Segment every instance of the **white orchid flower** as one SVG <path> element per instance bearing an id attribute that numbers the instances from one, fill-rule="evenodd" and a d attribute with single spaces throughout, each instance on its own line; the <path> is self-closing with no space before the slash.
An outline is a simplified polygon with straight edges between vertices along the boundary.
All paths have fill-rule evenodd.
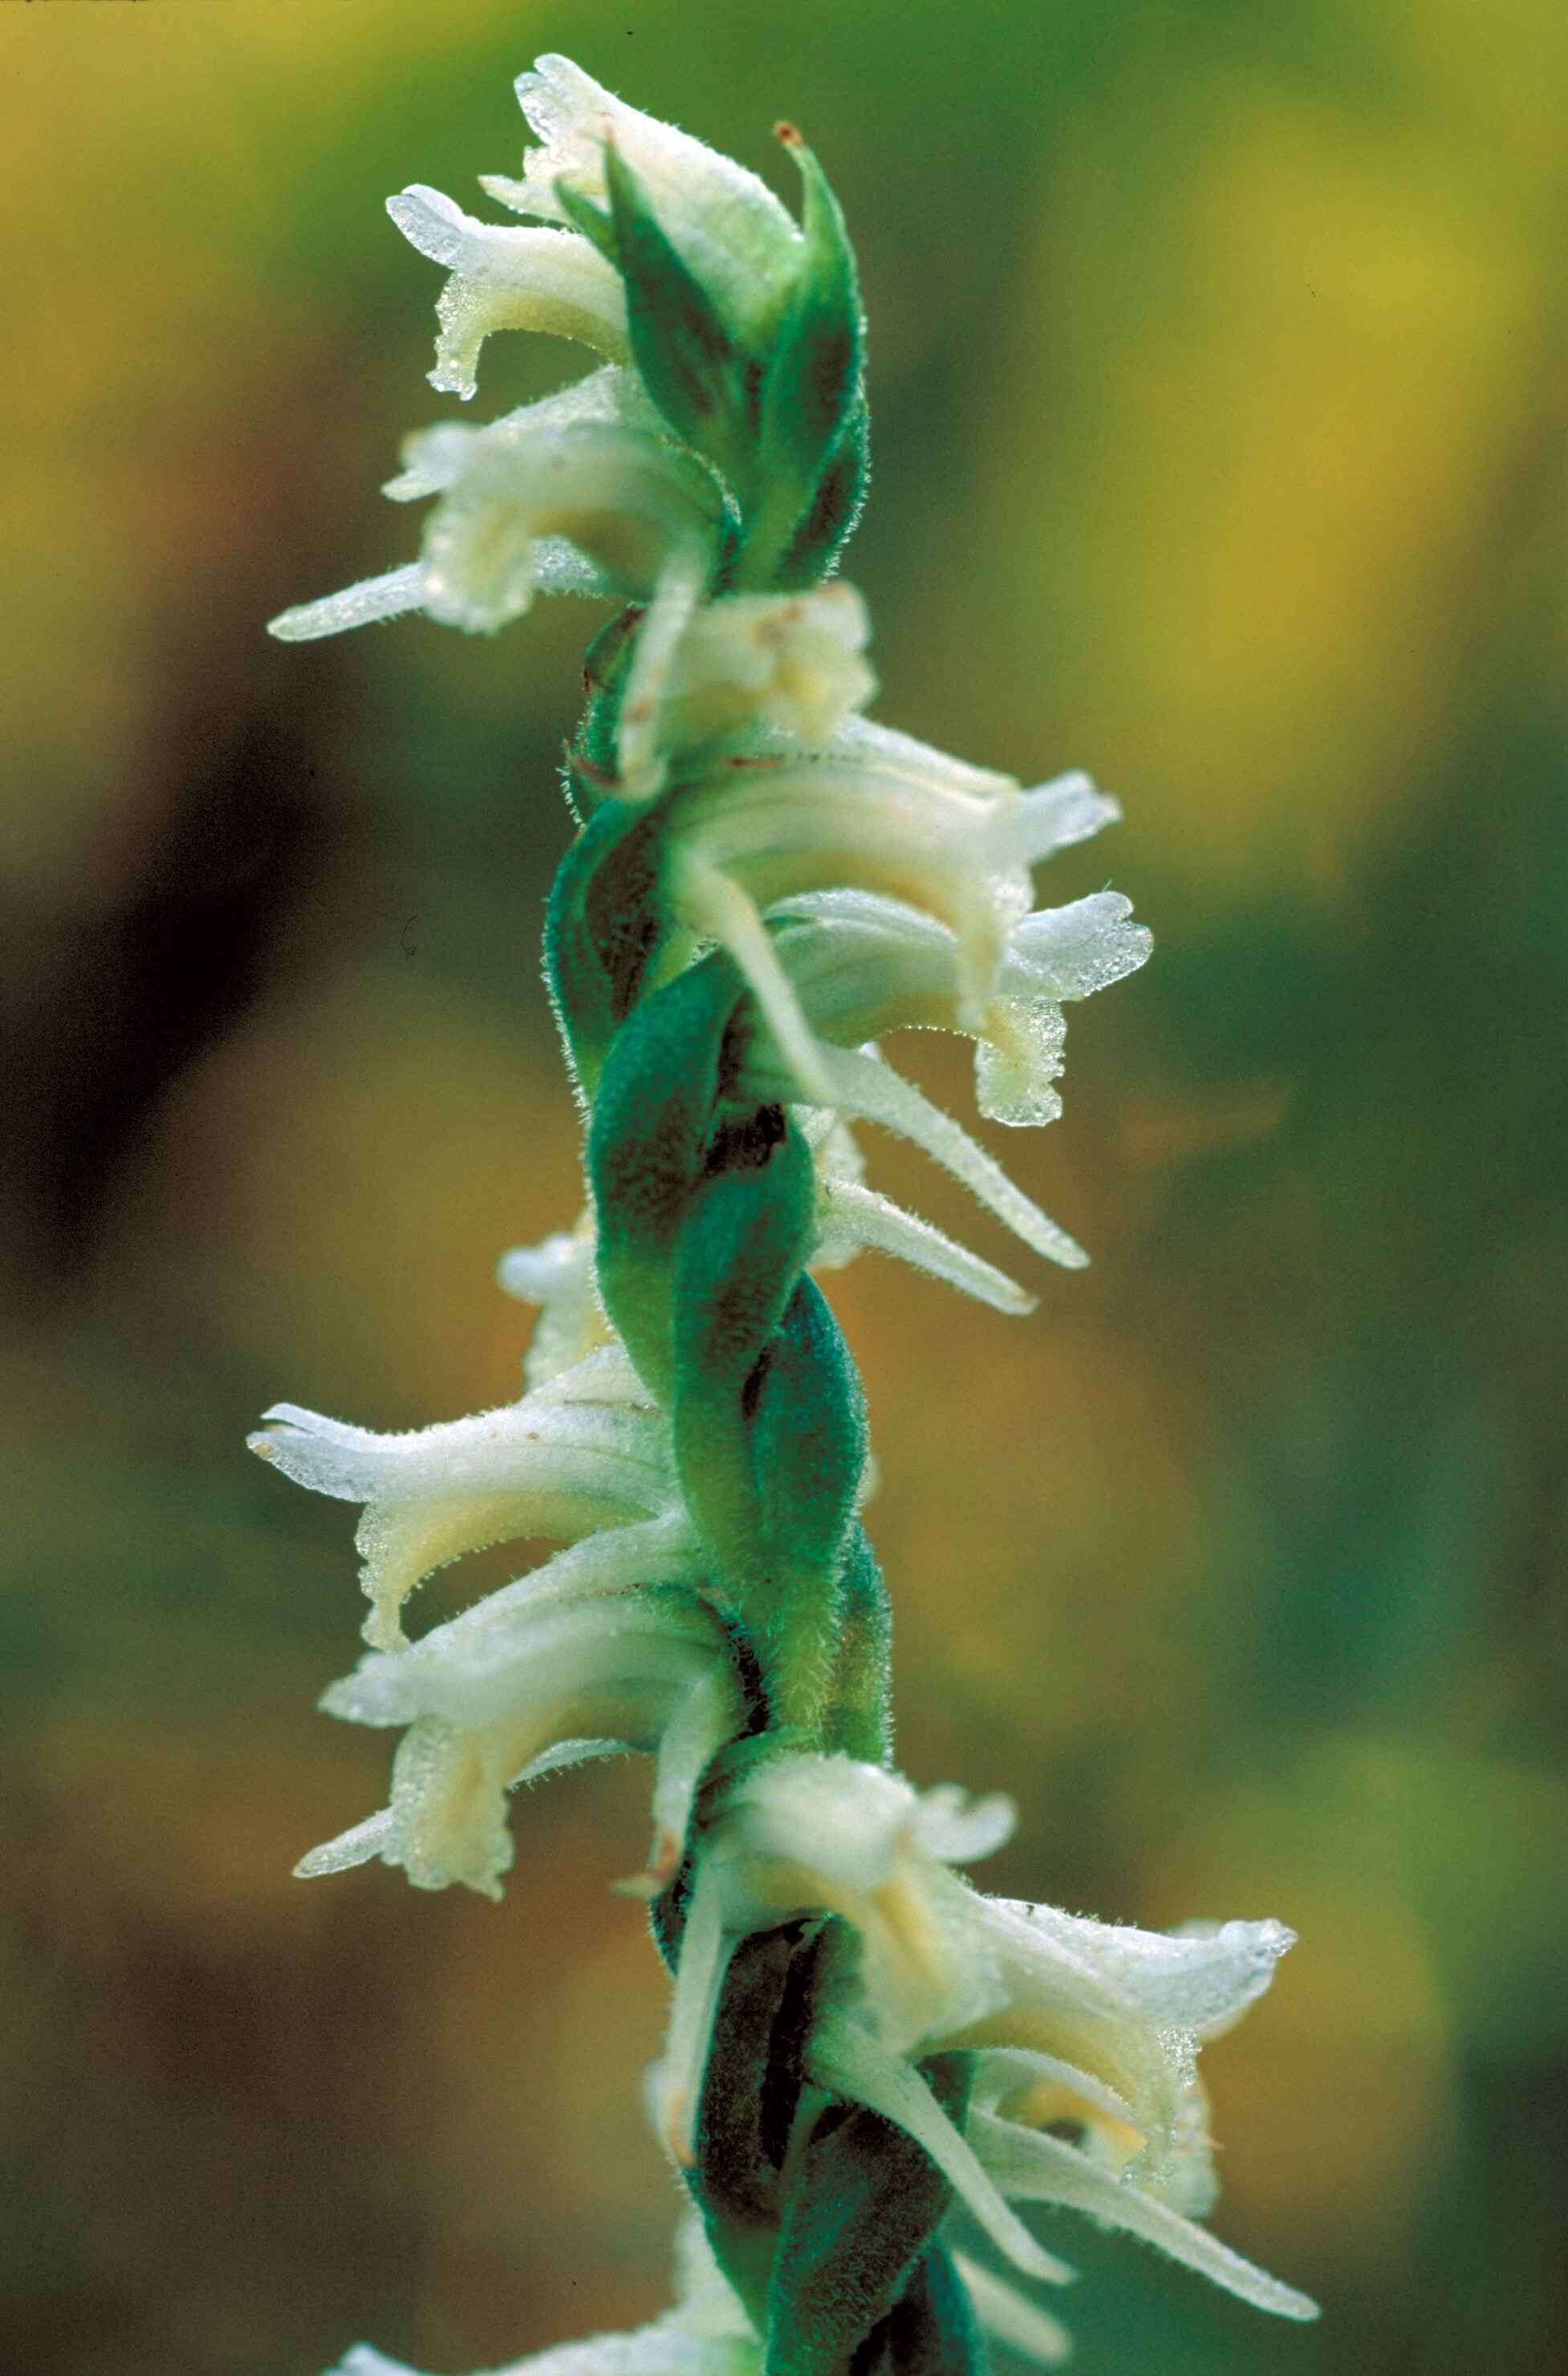
<path id="1" fill-rule="evenodd" d="M 435 368 L 428 375 L 433 387 L 469 399 L 475 394 L 478 359 L 485 338 L 498 330 L 523 329 L 564 337 L 588 345 L 612 364 L 629 359 L 624 289 L 620 275 L 585 236 L 570 230 L 491 225 L 469 216 L 437 190 L 416 184 L 386 201 L 388 215 L 418 252 L 447 268 L 449 277 L 436 307 L 440 325 Z"/>
<path id="2" fill-rule="evenodd" d="M 635 371 L 609 365 L 502 415 L 482 429 L 486 446 L 494 449 L 514 449 L 534 444 L 561 431 L 585 425 L 608 425 L 663 434 L 662 423 Z M 403 468 L 383 485 L 382 493 L 393 501 L 407 503 L 446 492 L 461 473 L 474 434 L 468 424 L 449 423 L 409 434 L 400 447 Z M 442 427 L 457 431 L 452 438 L 438 434 Z"/>
<path id="3" fill-rule="evenodd" d="M 862 719 L 853 719 L 816 752 L 764 731 L 670 798 L 671 895 L 693 931 L 722 944 L 744 972 L 766 1025 L 747 1077 L 757 1095 L 818 1105 L 845 1119 L 873 1122 L 912 1140 L 1043 1257 L 1076 1268 L 1088 1257 L 956 1123 L 864 1044 L 878 1030 L 924 1025 L 974 1036 L 982 1110 L 1011 1123 L 1049 1120 L 1058 1111 L 1064 999 L 1087 995 L 1143 962 L 1149 938 L 1114 894 L 1030 913 L 1029 863 L 1098 831 L 1120 812 L 1080 774 L 1024 793 L 1012 778 L 968 766 Z"/>
<path id="4" fill-rule="evenodd" d="M 1232 2024 L 1265 1990 L 1293 1935 L 1277 1922 L 1232 1922 L 1161 1935 L 983 1895 L 951 1870 L 999 1847 L 1013 1828 L 1011 1802 L 942 1790 L 919 1793 L 899 1776 L 841 1757 L 784 1755 L 752 1775 L 701 1835 L 669 2042 L 657 2086 L 667 2140 L 678 2159 L 687 2156 L 715 2005 L 733 1945 L 749 1932 L 812 1913 L 842 1917 L 857 1936 L 837 1980 L 838 2002 L 819 2016 L 806 2051 L 806 2075 L 829 2095 L 867 2105 L 913 2135 L 952 2181 L 957 2200 L 1007 2260 L 1034 2278 L 1059 2283 L 1072 2273 L 1027 2229 L 1013 2204 L 1050 2200 L 1141 2234 L 1260 2307 L 1297 2319 L 1316 2314 L 1307 2299 L 1254 2268 L 1194 2222 L 1213 2202 L 1212 2163 L 1195 2061 L 1200 2041 Z M 954 2049 L 976 2053 L 976 2085 L 962 2129 L 944 2113 L 918 2066 L 921 2058 Z M 998 2331 L 1032 2334 L 1038 2357 L 1059 2326 L 980 2270 L 976 2307 Z"/>
<path id="5" fill-rule="evenodd" d="M 757 962 L 761 912 L 791 897 L 849 885 L 902 900 L 950 926 L 958 953 L 958 1014 L 968 1028 L 978 1028 L 1003 957 L 1008 930 L 1030 907 L 1029 866 L 1114 821 L 1121 811 L 1078 772 L 1025 792 L 1014 779 L 974 768 L 863 719 L 853 719 L 820 749 L 808 750 L 774 739 L 707 771 L 671 794 L 670 862 L 671 894 L 695 927 L 721 942 L 752 974 L 756 993 L 783 1047 L 798 1035 L 798 1016 L 778 1013 L 782 980 L 776 958 L 766 969 Z M 742 933 L 738 920 L 748 909 L 754 921 Z"/>
<path id="6" fill-rule="evenodd" d="M 903 2052 L 869 1981 L 818 2026 L 807 2054 L 808 2073 L 829 2093 L 868 2105 L 914 2135 L 952 2180 L 957 2199 L 1002 2253 L 1027 2275 L 1043 2275 L 1039 2244 L 1013 2209 L 1015 2203 L 1057 2203 L 1142 2237 L 1259 2308 L 1298 2321 L 1317 2315 L 1311 2299 L 1252 2265 L 1195 2222 L 1214 2203 L 1212 2158 L 1195 2061 L 1201 2039 L 1230 2025 L 1265 1989 L 1293 1934 L 1277 1922 L 1231 1922 L 1160 1935 L 983 1896 L 950 1877 L 930 1893 L 929 1919 L 943 1920 L 996 2000 L 977 2015 L 942 2020 Z M 1057 2326 L 984 2273 L 975 2297 L 986 2319 L 1048 2362 L 1061 2356 Z M 917 2067 L 917 2056 L 955 2049 L 978 2050 L 976 2083 L 962 2131 L 947 2117 Z"/>
<path id="7" fill-rule="evenodd" d="M 671 552 L 688 550 L 702 569 L 713 564 L 724 517 L 724 500 L 711 474 L 686 451 L 628 422 L 618 400 L 626 374 L 594 374 L 577 387 L 481 430 L 445 422 L 404 442 L 405 469 L 386 490 L 398 500 L 438 492 L 441 498 L 426 525 L 422 560 L 289 611 L 270 622 L 269 632 L 283 640 L 310 640 L 422 608 L 434 620 L 474 632 L 493 632 L 527 612 L 537 592 L 603 592 L 624 598 L 650 594 Z"/>
<path id="8" fill-rule="evenodd" d="M 945 926 L 953 938 L 956 1028 L 983 1035 L 1013 928 L 1031 907 L 1030 865 L 1114 821 L 1118 805 L 1076 773 L 1025 792 L 1012 778 L 968 766 L 910 739 L 856 718 L 815 752 L 763 739 L 670 793 L 666 880 L 671 902 L 692 930 L 724 945 L 744 972 L 799 1097 L 854 1112 L 853 1053 L 827 1050 L 814 1030 L 765 918 L 787 901 L 847 888 L 897 901 Z M 1054 1259 L 1083 1260 L 1063 1232 L 1046 1230 Z"/>
<path id="9" fill-rule="evenodd" d="M 656 1752 L 653 1868 L 667 1874 L 678 1861 L 697 1786 L 710 1759 L 743 1721 L 744 1705 L 723 1624 L 695 1595 L 633 1591 L 586 1598 L 530 1590 L 536 1579 L 523 1578 L 401 1651 L 374 1653 L 322 1697 L 325 1711 L 361 1724 L 410 1727 L 395 1756 L 389 1805 L 301 1860 L 302 1878 L 334 1873 L 374 1859 L 403 1868 L 415 1886 L 435 1890 L 457 1882 L 495 1899 L 514 1857 L 505 1808 L 510 1789 L 566 1765 L 630 1750 Z M 692 1565 L 689 1543 L 684 1557 L 667 1540 L 662 1556 L 652 1547 L 639 1573 L 645 1586 Z"/>
<path id="10" fill-rule="evenodd" d="M 555 2346 L 493 2372 L 494 2376 L 761 2376 L 762 2350 L 738 2299 L 719 2272 L 696 2216 L 689 2213 L 682 2221 L 675 2240 L 677 2299 L 673 2307 L 648 2324 L 629 2333 L 607 2334 Z M 417 2372 L 362 2344 L 350 2350 L 330 2376 L 417 2376 Z"/>
<path id="11" fill-rule="evenodd" d="M 366 1505 L 356 1540 L 363 1563 L 361 1581 L 373 1607 L 364 1627 L 366 1640 L 387 1650 L 405 1642 L 399 1612 L 420 1581 L 464 1554 L 505 1539 L 543 1538 L 569 1545 L 530 1584 L 549 1576 L 559 1590 L 606 1591 L 637 1581 L 647 1545 L 680 1537 L 684 1522 L 664 1419 L 650 1406 L 617 1344 L 497 1409 L 407 1432 L 377 1433 L 287 1404 L 274 1406 L 248 1442 L 253 1451 L 309 1489 Z"/>
<path id="12" fill-rule="evenodd" d="M 877 680 L 863 656 L 870 635 L 869 614 L 859 592 L 839 579 L 796 595 L 731 595 L 703 604 L 689 568 L 671 570 L 640 631 L 637 655 L 619 720 L 617 791 L 624 798 L 647 798 L 663 787 L 672 754 L 764 726 L 812 748 L 825 744 L 874 695 Z"/>
<path id="13" fill-rule="evenodd" d="M 742 1781 L 702 1835 L 682 1948 L 668 2043 L 658 2083 L 663 2133 L 677 2161 L 689 2161 L 697 2098 L 714 2014 L 731 1954 L 742 1937 L 805 1913 L 836 1913 L 853 1924 L 861 1942 L 865 1985 L 900 2044 L 914 2043 L 933 2022 L 977 2019 L 997 1997 L 993 1984 L 959 1950 L 941 1907 L 948 1864 L 989 1855 L 1009 1835 L 1016 1819 L 1012 1802 L 998 1795 L 972 1803 L 951 1787 L 919 1793 L 899 1775 L 842 1755 L 784 1754 Z"/>
<path id="14" fill-rule="evenodd" d="M 515 85 L 524 117 L 543 146 L 526 151 L 520 180 L 484 174 L 481 184 L 491 196 L 518 213 L 550 222 L 568 221 L 555 185 L 564 181 L 580 196 L 602 207 L 608 202 L 603 150 L 612 142 L 646 191 L 661 227 L 699 281 L 720 300 L 731 319 L 762 328 L 771 317 L 792 272 L 801 235 L 787 208 L 756 175 L 681 131 L 627 105 L 563 54 L 545 54 Z"/>

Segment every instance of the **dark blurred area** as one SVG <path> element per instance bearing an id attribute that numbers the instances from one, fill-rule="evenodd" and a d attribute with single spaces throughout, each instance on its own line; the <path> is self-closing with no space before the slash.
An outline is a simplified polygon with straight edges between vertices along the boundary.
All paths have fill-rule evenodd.
<path id="1" fill-rule="evenodd" d="M 1206 2057 L 1224 2156 L 1220 2233 L 1324 2302 L 1321 2328 L 1284 2332 L 1132 2245 L 1062 2226 L 1083 2376 L 1546 2376 L 1565 2369 L 1568 1106 L 1563 534 L 1568 164 L 1559 11 L 1542 0 L 1219 0 L 576 6 L 151 4 L 5 10 L 17 461 L 6 481 L 11 788 L 0 810 L 6 992 L 4 1795 L 0 1802 L 0 2365 L 47 2376 L 314 2376 L 359 2335 L 428 2370 L 465 2370 L 648 2313 L 663 2299 L 673 2193 L 636 2103 L 666 1995 L 636 1908 L 607 1889 L 642 1853 L 643 1772 L 585 1769 L 526 1798 L 506 1903 L 417 1895 L 382 1869 L 301 1885 L 296 1857 L 382 1801 L 386 1744 L 312 1712 L 359 1646 L 350 1511 L 288 1490 L 244 1455 L 244 1430 L 279 1396 L 375 1426 L 412 1426 L 508 1397 L 528 1321 L 493 1285 L 495 1256 L 576 1215 L 577 1134 L 537 970 L 541 897 L 569 831 L 554 773 L 593 611 L 561 601 L 489 643 L 415 621 L 302 649 L 267 640 L 269 614 L 411 555 L 415 525 L 376 496 L 404 432 L 456 410 L 426 388 L 438 278 L 384 220 L 383 196 L 417 179 L 476 206 L 475 174 L 517 168 L 512 75 L 549 47 L 771 175 L 769 125 L 798 119 L 834 174 L 860 246 L 872 329 L 877 477 L 848 570 L 873 605 L 884 719 L 1031 781 L 1081 763 L 1123 795 L 1126 825 L 1039 878 L 1042 898 L 1124 888 L 1158 938 L 1148 970 L 1072 1016 L 1063 1122 L 991 1144 L 1096 1257 L 1009 1322 L 867 1256 L 832 1287 L 865 1372 L 884 1485 L 871 1520 L 898 1608 L 899 1758 L 916 1779 L 1014 1790 L 1024 1820 L 986 1885 L 1143 1924 L 1276 1914 L 1301 1933 L 1269 2000 Z M 874 1147 L 873 1178 L 1015 1268 L 1014 1252 L 905 1151 Z M 568 349 L 512 339 L 487 349 L 483 418 L 581 368 Z M 920 1040 L 898 1056 L 956 1111 L 971 1107 L 964 1051 Z M 507 1574 L 514 1550 L 426 1588 L 433 1618 Z"/>

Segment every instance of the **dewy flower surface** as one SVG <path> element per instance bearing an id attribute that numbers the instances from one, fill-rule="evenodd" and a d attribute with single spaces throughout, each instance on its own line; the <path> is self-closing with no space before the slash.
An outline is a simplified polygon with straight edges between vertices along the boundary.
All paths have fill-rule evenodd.
<path id="1" fill-rule="evenodd" d="M 511 1793 L 586 1758 L 651 1756 L 651 1847 L 636 1877 L 674 1991 L 648 2109 L 687 2197 L 674 2309 L 636 2333 L 563 2346 L 517 2367 L 555 2376 L 979 2376 L 988 2334 L 1045 2364 L 1068 2349 L 1065 2329 L 1016 2278 L 1057 2287 L 1072 2273 L 1027 2223 L 1031 2205 L 1063 2207 L 1154 2244 L 1261 2309 L 1299 2320 L 1313 2307 L 1200 2226 L 1216 2194 L 1198 2048 L 1260 1997 L 1292 1934 L 1270 1919 L 1151 1933 L 983 1895 L 956 1871 L 1001 1847 L 1016 1820 L 1005 1797 L 915 1788 L 891 1766 L 888 1598 L 861 1518 L 874 1481 L 859 1378 L 818 1280 L 874 1248 L 1013 1315 L 1033 1309 L 1032 1291 L 871 1185 L 856 1123 L 904 1135 L 1046 1259 L 1076 1267 L 1087 1257 L 964 1128 L 893 1068 L 879 1044 L 909 1028 L 956 1032 L 974 1042 L 977 1107 L 990 1123 L 1039 1126 L 1060 1114 L 1066 1007 L 1135 971 L 1150 940 L 1114 890 L 1039 907 L 1033 870 L 1118 819 L 1118 804 L 1077 770 L 1036 784 L 947 755 L 864 715 L 876 692 L 865 602 L 836 572 L 866 485 L 867 421 L 859 279 L 837 200 L 799 133 L 778 127 L 802 184 L 798 218 L 761 180 L 549 55 L 517 85 L 534 145 L 519 176 L 484 184 L 525 225 L 486 223 L 418 183 L 388 202 L 409 241 L 445 270 L 434 386 L 469 398 L 491 339 L 520 327 L 572 338 L 598 359 L 575 383 L 484 426 L 445 421 L 410 435 L 387 497 L 429 505 L 418 557 L 272 623 L 291 641 L 408 613 L 491 635 L 555 591 L 605 602 L 564 775 L 576 830 L 549 901 L 546 973 L 586 1130 L 586 1207 L 574 1225 L 502 1257 L 500 1285 L 539 1310 L 520 1396 L 501 1408 L 392 1436 L 279 1403 L 251 1444 L 295 1482 L 360 1505 L 368 1654 L 323 1699 L 329 1714 L 398 1733 L 387 1804 L 302 1859 L 307 1878 L 380 1860 L 419 1885 L 499 1895 L 513 1858 Z M 404 1608 L 433 1571 L 500 1541 L 552 1545 L 545 1559 L 410 1640 Z M 358 2345 L 341 2376 L 408 2376 Z"/>

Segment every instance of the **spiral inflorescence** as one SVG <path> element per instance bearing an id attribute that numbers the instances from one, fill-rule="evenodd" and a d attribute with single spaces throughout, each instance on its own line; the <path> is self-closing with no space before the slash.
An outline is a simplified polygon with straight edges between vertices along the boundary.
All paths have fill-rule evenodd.
<path id="1" fill-rule="evenodd" d="M 1008 1836 L 1011 1802 L 913 1788 L 891 1767 L 888 1597 L 860 1515 L 870 1483 L 863 1392 L 817 1275 L 873 1246 L 1014 1313 L 1033 1299 L 1004 1273 L 868 1186 L 851 1123 L 897 1130 L 962 1181 L 1035 1252 L 1072 1267 L 1087 1257 L 968 1135 L 886 1063 L 877 1042 L 911 1026 L 968 1035 L 983 1112 L 1015 1125 L 1057 1113 L 1065 1004 L 1133 971 L 1149 943 L 1115 893 L 1035 910 L 1030 869 L 1119 814 L 1081 774 L 1028 790 L 870 722 L 865 606 L 835 573 L 867 480 L 864 338 L 855 264 L 836 199 L 798 132 L 778 128 L 802 177 L 801 220 L 742 168 L 625 106 L 564 59 L 545 57 L 517 89 L 540 146 L 489 192 L 533 227 L 485 225 L 422 186 L 390 202 L 410 241 L 446 268 L 434 385 L 468 396 L 488 336 L 530 327 L 581 339 L 600 365 L 572 386 L 479 430 L 446 422 L 409 440 L 391 499 L 433 501 L 418 561 L 281 616 L 274 632 L 299 640 L 409 611 L 490 633 L 550 590 L 609 596 L 564 775 L 577 829 L 548 902 L 545 972 L 586 1123 L 588 1208 L 576 1229 L 505 1258 L 502 1284 L 543 1308 L 517 1404 L 396 1438 L 279 1404 L 253 1445 L 300 1482 L 361 1503 L 369 1653 L 323 1704 L 351 1721 L 403 1729 L 387 1806 L 303 1860 L 311 1875 L 381 1859 L 422 1888 L 459 1882 L 495 1897 L 512 1859 L 508 1794 L 558 1767 L 629 1749 L 655 1755 L 653 1848 L 639 1882 L 674 1989 L 669 2039 L 649 2090 L 654 2119 L 699 2216 L 683 2234 L 679 2305 L 645 2330 L 568 2353 L 573 2376 L 971 2376 L 988 2330 L 1048 2364 L 1067 2348 L 1057 2321 L 960 2246 L 959 2212 L 982 2249 L 1048 2286 L 1071 2275 L 1013 2206 L 1063 2204 L 1144 2236 L 1269 2311 L 1301 2318 L 1313 2308 L 1199 2227 L 1215 2191 L 1196 2048 L 1261 1993 L 1290 1933 L 1247 1921 L 1161 1937 L 983 1896 L 955 1873 Z M 563 1545 L 547 1562 L 410 1642 L 402 1611 L 422 1578 L 470 1549 L 531 1536 Z"/>

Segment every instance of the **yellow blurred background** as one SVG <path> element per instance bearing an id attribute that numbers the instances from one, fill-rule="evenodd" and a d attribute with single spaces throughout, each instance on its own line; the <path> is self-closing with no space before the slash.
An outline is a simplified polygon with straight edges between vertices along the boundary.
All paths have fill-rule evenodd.
<path id="1" fill-rule="evenodd" d="M 636 2109 L 666 1991 L 636 1908 L 606 1889 L 642 1852 L 642 1772 L 588 1768 L 526 1798 L 506 1903 L 419 1895 L 380 1869 L 304 1887 L 296 1856 L 381 1801 L 386 1745 L 312 1713 L 358 1648 L 351 1512 L 287 1490 L 242 1452 L 244 1431 L 279 1396 L 381 1427 L 453 1416 L 512 1394 L 527 1316 L 494 1289 L 493 1259 L 575 1214 L 577 1136 L 536 969 L 541 897 L 568 831 L 553 773 L 591 612 L 562 602 L 488 643 L 414 622 L 301 650 L 267 642 L 270 613 L 410 555 L 412 526 L 377 498 L 402 432 L 455 409 L 425 388 L 438 282 L 381 214 L 386 192 L 517 168 L 512 74 L 548 47 L 772 175 L 770 123 L 787 112 L 828 163 L 859 244 L 872 327 L 876 481 L 848 571 L 872 600 L 884 719 L 1030 780 L 1080 763 L 1124 795 L 1127 824 L 1039 880 L 1045 897 L 1124 887 L 1158 936 L 1148 971 L 1072 1017 L 1064 1121 L 997 1149 L 1096 1256 L 1088 1275 L 1045 1277 L 1040 1315 L 1009 1322 L 867 1257 L 832 1290 L 864 1367 L 885 1485 L 871 1517 L 898 1610 L 899 1757 L 915 1777 L 1013 1789 L 1024 1821 L 986 1885 L 1128 1920 L 1277 1914 L 1302 1934 L 1269 2000 L 1207 2057 L 1224 2155 L 1220 2232 L 1325 2303 L 1320 2329 L 1283 2331 L 1131 2245 L 1063 2228 L 1084 2376 L 1550 2376 L 1564 2346 L 1568 1268 L 1562 515 L 1568 172 L 1560 9 L 1549 0 L 42 0 L 0 10 L 14 454 L 3 494 L 12 759 L 0 823 L 7 996 L 5 1699 L 0 1876 L 0 2364 L 38 2376 L 312 2376 L 361 2334 L 427 2369 L 467 2370 L 647 2313 L 663 2299 L 672 2189 Z M 580 367 L 567 349 L 511 339 L 486 350 L 486 416 Z M 879 1146 L 873 1176 L 1011 1265 L 1014 1254 L 916 1162 Z M 960 1110 L 970 1098 L 960 1051 L 917 1042 L 909 1063 Z M 428 1588 L 435 1617 L 505 1573 L 514 1550 Z"/>

